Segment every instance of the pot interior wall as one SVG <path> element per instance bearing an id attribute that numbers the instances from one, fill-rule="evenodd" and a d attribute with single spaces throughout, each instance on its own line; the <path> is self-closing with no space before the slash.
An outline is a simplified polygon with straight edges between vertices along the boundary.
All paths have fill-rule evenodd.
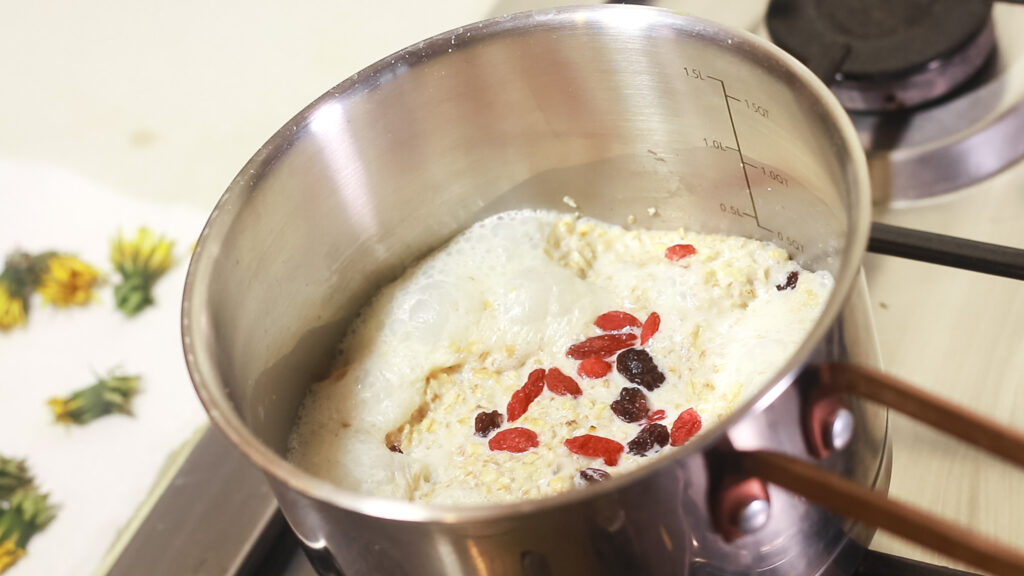
<path id="1" fill-rule="evenodd" d="M 528 20 L 512 19 L 467 27 L 401 52 L 350 78 L 309 107 L 272 138 L 229 188 L 211 221 L 195 258 L 206 310 L 197 348 L 211 351 L 216 373 L 244 421 L 265 444 L 283 453 L 295 413 L 310 384 L 328 374 L 347 323 L 380 286 L 474 221 L 500 210 L 533 207 L 572 211 L 561 198 L 573 196 L 582 214 L 622 225 L 635 214 L 636 226 L 730 233 L 775 241 L 806 267 L 838 272 L 844 260 L 850 221 L 857 180 L 840 132 L 817 97 L 785 66 L 690 19 L 671 18 L 652 9 L 631 8 L 580 15 L 557 11 Z"/>

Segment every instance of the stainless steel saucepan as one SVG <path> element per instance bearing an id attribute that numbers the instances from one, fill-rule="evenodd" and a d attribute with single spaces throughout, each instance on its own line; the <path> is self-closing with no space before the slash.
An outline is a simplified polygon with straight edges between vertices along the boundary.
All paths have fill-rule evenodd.
<path id="1" fill-rule="evenodd" d="M 518 14 L 466 26 L 402 50 L 347 79 L 303 110 L 264 145 L 233 181 L 211 216 L 190 264 L 182 317 L 184 346 L 192 380 L 212 419 L 267 475 L 286 517 L 323 574 L 848 574 L 877 524 L 1006 575 L 1024 570 L 1021 556 L 909 511 L 885 504 L 890 459 L 886 405 L 938 424 L 1013 458 L 1021 439 L 872 372 L 878 360 L 861 264 L 869 230 L 870 194 L 864 157 L 848 118 L 824 85 L 792 58 L 760 39 L 704 21 L 642 6 L 603 6 Z M 288 433 L 309 385 L 327 375 L 348 322 L 376 290 L 410 264 L 477 220 L 507 208 L 561 208 L 564 195 L 574 196 L 583 214 L 618 224 L 635 214 L 639 227 L 721 232 L 774 241 L 808 269 L 831 271 L 837 286 L 820 319 L 795 355 L 729 418 L 686 447 L 640 470 L 588 488 L 541 500 L 475 507 L 432 506 L 355 494 L 307 474 L 283 459 Z"/>

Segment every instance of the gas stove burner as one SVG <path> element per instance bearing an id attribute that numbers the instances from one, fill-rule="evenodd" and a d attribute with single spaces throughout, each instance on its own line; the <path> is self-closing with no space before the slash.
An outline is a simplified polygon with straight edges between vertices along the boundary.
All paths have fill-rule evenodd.
<path id="1" fill-rule="evenodd" d="M 969 0 L 934 1 L 804 0 L 772 0 L 761 35 L 770 35 L 779 46 L 791 51 L 821 77 L 828 78 L 835 93 L 848 110 L 868 157 L 875 200 L 877 204 L 900 205 L 961 190 L 996 174 L 1024 157 L 1024 93 L 1024 6 L 1016 3 Z M 832 5 L 865 14 L 865 6 L 875 6 L 878 14 L 893 16 L 917 14 L 913 29 L 945 25 L 942 13 L 959 13 L 957 26 L 971 25 L 978 33 L 973 38 L 966 34 L 958 37 L 964 49 L 920 67 L 910 76 L 928 88 L 930 74 L 941 70 L 959 72 L 959 76 L 943 76 L 943 87 L 949 90 L 944 96 L 919 102 L 906 96 L 911 90 L 893 94 L 891 100 L 915 109 L 866 111 L 853 106 L 844 89 L 864 80 L 852 76 L 857 61 L 847 33 L 835 23 L 813 37 L 801 33 L 800 23 L 825 21 L 823 7 Z M 915 84 L 905 77 L 902 82 L 889 80 L 889 87 L 909 87 Z M 917 13 L 902 10 L 908 4 L 929 7 Z M 937 32 L 932 28 L 931 36 L 956 38 L 952 32 Z M 989 40 L 994 43 L 983 58 L 977 55 Z M 887 100 L 877 92 L 860 92 L 873 96 L 876 102 Z M 962 60 L 977 60 L 977 66 L 966 66 Z M 794 47 L 793 36 L 805 50 Z M 885 84 L 876 78 L 873 87 Z M 785 36 L 790 28 L 798 33 Z M 955 82 L 960 75 L 967 80 Z"/>
<path id="2" fill-rule="evenodd" d="M 828 83 L 846 110 L 857 112 L 898 110 L 916 107 L 949 94 L 980 70 L 994 50 L 995 42 L 991 21 L 992 0 L 771 0 L 767 15 L 767 27 L 773 41 L 798 58 Z"/>
<path id="3" fill-rule="evenodd" d="M 877 113 L 852 113 L 851 117 L 868 155 L 876 200 L 880 203 L 902 203 L 957 191 L 990 177 L 1024 158 L 1024 99 L 1024 6 L 1005 2 L 994 4 L 991 18 L 996 44 L 993 56 L 978 73 L 949 96 L 910 111 Z"/>

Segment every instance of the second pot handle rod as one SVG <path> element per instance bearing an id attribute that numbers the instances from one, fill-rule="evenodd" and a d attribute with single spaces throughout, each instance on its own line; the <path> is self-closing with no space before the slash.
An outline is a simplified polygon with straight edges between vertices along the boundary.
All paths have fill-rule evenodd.
<path id="1" fill-rule="evenodd" d="M 875 222 L 871 226 L 868 251 L 875 253 L 910 259 L 1020 280 L 1024 280 L 1024 250 L 1001 245 L 981 242 Z"/>
<path id="2" fill-rule="evenodd" d="M 978 534 L 927 512 L 888 498 L 884 495 L 822 469 L 816 465 L 790 456 L 767 451 L 734 452 L 734 465 L 742 474 L 755 477 L 798 494 L 835 513 L 890 532 L 954 558 L 1001 576 L 1019 576 L 1024 574 L 1024 552 Z M 839 363 L 820 365 L 820 382 L 826 393 L 849 394 L 874 401 L 942 431 L 1024 468 L 1024 433 L 968 411 L 948 401 L 918 389 L 892 376 L 865 367 Z"/>

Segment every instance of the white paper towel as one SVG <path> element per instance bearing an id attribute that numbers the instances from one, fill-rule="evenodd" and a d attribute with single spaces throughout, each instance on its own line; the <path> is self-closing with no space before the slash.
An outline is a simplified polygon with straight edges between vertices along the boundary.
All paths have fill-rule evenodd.
<path id="1" fill-rule="evenodd" d="M 0 159 L 0 251 L 4 256 L 16 248 L 32 252 L 51 250 L 73 253 L 107 274 L 110 281 L 97 291 L 97 301 L 85 308 L 54 309 L 35 297 L 26 326 L 0 334 L 0 454 L 26 458 L 38 484 L 60 508 L 54 522 L 30 542 L 27 555 L 7 574 L 11 576 L 91 574 L 120 530 L 146 496 L 168 456 L 206 422 L 206 417 L 191 385 L 184 362 L 180 339 L 179 317 L 182 290 L 191 246 L 201 231 L 207 213 L 188 207 L 147 204 L 128 198 L 59 167 Z M 120 230 L 132 235 L 143 225 L 174 240 L 176 263 L 154 288 L 155 305 L 129 319 L 115 308 L 112 290 L 115 277 L 109 261 L 109 241 Z M 141 392 L 134 398 L 134 416 L 111 415 L 84 426 L 67 427 L 55 424 L 45 400 L 94 383 L 97 375 L 116 367 L 141 377 Z"/>

